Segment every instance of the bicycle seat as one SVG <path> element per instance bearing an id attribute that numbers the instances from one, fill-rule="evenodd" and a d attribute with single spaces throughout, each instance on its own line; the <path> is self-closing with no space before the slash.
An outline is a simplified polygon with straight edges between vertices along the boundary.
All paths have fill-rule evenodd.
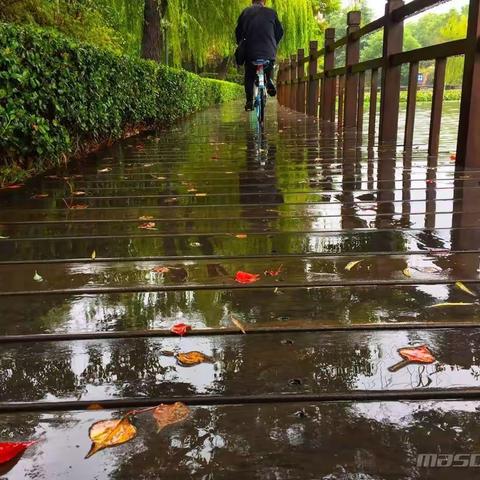
<path id="1" fill-rule="evenodd" d="M 267 60 L 259 59 L 257 60 L 251 62 L 251 63 L 256 66 L 265 66 L 269 64 L 270 62 L 270 60 Z"/>

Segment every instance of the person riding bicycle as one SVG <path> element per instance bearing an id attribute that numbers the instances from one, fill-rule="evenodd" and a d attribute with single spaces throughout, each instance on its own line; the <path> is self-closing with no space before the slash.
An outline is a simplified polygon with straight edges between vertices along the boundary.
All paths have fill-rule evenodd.
<path id="1" fill-rule="evenodd" d="M 267 80 L 267 92 L 272 97 L 276 95 L 276 88 L 272 79 L 278 46 L 284 34 L 282 25 L 275 10 L 265 7 L 266 0 L 252 0 L 252 5 L 244 10 L 241 14 L 238 20 L 236 30 L 236 38 L 238 46 L 244 41 L 245 57 L 245 86 L 246 100 L 245 111 L 252 111 L 254 107 L 254 89 L 257 73 L 256 67 L 252 62 L 260 60 L 268 61 L 264 68 L 265 73 Z"/>

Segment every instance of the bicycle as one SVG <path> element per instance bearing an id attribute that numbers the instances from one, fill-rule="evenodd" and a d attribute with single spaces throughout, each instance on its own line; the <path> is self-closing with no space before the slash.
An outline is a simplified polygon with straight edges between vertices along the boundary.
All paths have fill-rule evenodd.
<path id="1" fill-rule="evenodd" d="M 257 68 L 257 79 L 255 83 L 254 98 L 254 105 L 257 118 L 259 124 L 262 129 L 264 128 L 265 120 L 265 113 L 267 100 L 267 96 L 266 77 L 264 69 L 270 62 L 267 60 L 259 60 L 252 62 Z"/>

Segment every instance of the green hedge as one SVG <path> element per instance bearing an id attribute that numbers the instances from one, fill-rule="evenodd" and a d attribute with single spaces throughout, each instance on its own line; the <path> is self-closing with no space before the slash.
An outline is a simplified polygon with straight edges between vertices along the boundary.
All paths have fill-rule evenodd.
<path id="1" fill-rule="evenodd" d="M 444 93 L 444 101 L 460 101 L 462 92 L 461 89 L 447 89 Z M 432 102 L 433 96 L 433 90 L 429 89 L 427 90 L 419 90 L 417 93 L 417 102 L 421 103 L 428 102 Z M 401 103 L 407 103 L 408 92 L 403 90 L 400 95 L 400 99 Z M 369 92 L 366 92 L 365 97 L 365 102 L 370 102 L 370 96 Z"/>
<path id="2" fill-rule="evenodd" d="M 0 24 L 0 166 L 4 173 L 15 166 L 28 167 L 37 172 L 55 165 L 60 159 L 75 153 L 86 144 L 120 137 L 127 128 L 140 125 L 149 125 L 170 123 L 207 106 L 229 100 L 241 94 L 241 86 L 224 82 L 201 78 L 185 71 L 172 69 L 155 63 L 117 55 L 91 46 L 79 44 L 58 34 L 32 27 L 21 27 L 9 24 Z"/>

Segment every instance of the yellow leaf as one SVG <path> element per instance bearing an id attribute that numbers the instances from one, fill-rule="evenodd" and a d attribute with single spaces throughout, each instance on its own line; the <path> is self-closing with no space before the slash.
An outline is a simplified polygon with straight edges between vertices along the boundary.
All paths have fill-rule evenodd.
<path id="1" fill-rule="evenodd" d="M 160 405 L 154 410 L 153 415 L 159 427 L 158 431 L 163 429 L 172 424 L 178 423 L 183 421 L 188 418 L 191 412 L 189 408 L 183 403 L 178 402 L 172 405 Z"/>
<path id="2" fill-rule="evenodd" d="M 206 197 L 207 195 L 207 193 L 196 193 L 195 196 L 198 197 Z"/>
<path id="3" fill-rule="evenodd" d="M 472 303 L 464 303 L 461 302 L 457 303 L 442 303 L 431 306 L 428 308 L 434 308 L 453 307 L 472 306 L 476 304 Z"/>
<path id="4" fill-rule="evenodd" d="M 356 266 L 363 262 L 363 260 L 358 260 L 360 261 L 353 261 L 348 264 L 345 268 L 346 271 L 350 271 Z"/>
<path id="5" fill-rule="evenodd" d="M 96 259 L 96 251 L 94 250 L 91 255 L 91 259 L 94 260 Z"/>
<path id="6" fill-rule="evenodd" d="M 409 268 L 405 268 L 407 269 L 404 269 L 402 273 L 403 273 L 404 276 L 410 278 L 412 277 L 412 273 L 410 269 Z"/>
<path id="7" fill-rule="evenodd" d="M 248 238 L 248 235 L 246 234 L 238 234 L 234 236 L 238 239 L 244 239 Z"/>
<path id="8" fill-rule="evenodd" d="M 246 334 L 247 333 L 245 328 L 243 324 L 237 319 L 233 316 L 231 316 L 231 320 L 234 325 L 244 334 Z"/>
<path id="9" fill-rule="evenodd" d="M 35 276 L 34 274 L 33 280 L 40 283 L 44 281 L 44 279 L 39 275 L 37 271 L 35 271 Z"/>
<path id="10" fill-rule="evenodd" d="M 214 363 L 214 360 L 210 357 L 200 352 L 196 351 L 185 353 L 180 353 L 174 356 L 179 364 L 179 365 L 187 367 L 198 365 L 202 363 Z"/>
<path id="11" fill-rule="evenodd" d="M 462 282 L 458 281 L 460 282 L 456 282 L 455 286 L 459 289 L 472 296 L 476 297 L 477 295 L 471 290 Z"/>
<path id="12" fill-rule="evenodd" d="M 136 437 L 137 431 L 135 427 L 131 423 L 128 417 L 125 417 L 120 420 L 111 420 L 99 421 L 91 426 L 89 432 L 89 436 L 93 443 L 91 448 L 85 458 L 87 459 L 103 449 L 117 446 L 123 444 Z"/>

